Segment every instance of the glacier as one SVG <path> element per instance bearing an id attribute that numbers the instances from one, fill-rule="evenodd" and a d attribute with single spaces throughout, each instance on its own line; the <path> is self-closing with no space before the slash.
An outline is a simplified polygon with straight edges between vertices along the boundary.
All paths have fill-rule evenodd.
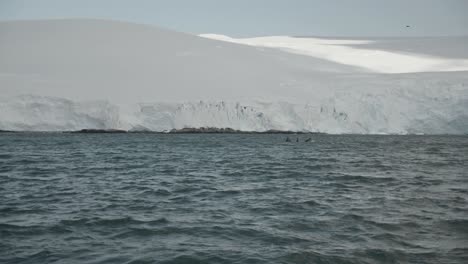
<path id="1" fill-rule="evenodd" d="M 173 129 L 207 127 L 230 128 L 247 131 L 288 130 L 341 134 L 345 133 L 368 134 L 468 134 L 468 50 L 468 37 L 452 37 L 412 39 L 348 39 L 276 37 L 237 39 L 212 34 L 199 36 L 165 30 L 156 27 L 115 21 L 83 19 L 60 20 L 22 21 L 0 22 L 0 130 L 29 131 L 70 131 L 84 129 L 121 129 L 133 131 L 169 131 Z M 447 47 L 455 47 L 456 54 L 446 51 Z M 428 43 L 427 48 L 419 43 Z"/>

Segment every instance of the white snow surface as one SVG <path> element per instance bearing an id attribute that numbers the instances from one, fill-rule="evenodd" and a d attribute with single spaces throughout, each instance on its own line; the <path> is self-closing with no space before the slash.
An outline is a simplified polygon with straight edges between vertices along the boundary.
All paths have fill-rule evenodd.
<path id="1" fill-rule="evenodd" d="M 409 54 L 371 49 L 360 49 L 348 45 L 358 45 L 371 44 L 375 41 L 368 40 L 328 39 L 280 36 L 262 37 L 255 38 L 237 39 L 231 38 L 223 35 L 209 34 L 201 34 L 202 37 L 235 43 L 258 47 L 277 48 L 289 52 L 323 59 L 343 64 L 361 67 L 373 72 L 384 73 L 399 73 L 464 71 L 468 71 L 468 59 L 441 58 L 441 57 L 416 54 Z"/>
<path id="2" fill-rule="evenodd" d="M 155 27 L 114 21 L 74 19 L 60 20 L 0 22 L 0 130 L 43 131 L 64 131 L 90 128 L 165 131 L 187 127 L 209 127 L 230 128 L 248 131 L 285 130 L 333 133 L 392 134 L 468 134 L 468 70 L 466 54 L 444 56 L 444 42 L 462 46 L 466 38 L 440 38 L 430 44 L 431 49 L 415 53 L 355 47 L 374 41 L 359 39 L 353 40 L 308 38 L 270 37 L 238 40 L 227 37 L 210 35 L 202 37 L 159 29 Z M 405 45 L 405 39 L 398 39 L 398 49 Z"/>

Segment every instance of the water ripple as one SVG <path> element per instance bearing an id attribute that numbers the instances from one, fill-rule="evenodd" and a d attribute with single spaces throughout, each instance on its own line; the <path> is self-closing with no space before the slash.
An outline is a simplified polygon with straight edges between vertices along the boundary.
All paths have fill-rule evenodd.
<path id="1" fill-rule="evenodd" d="M 48 133 L 28 134 L 5 134 L 0 136 L 0 263 L 312 263 L 464 263 L 468 257 L 468 173 L 468 136 L 340 136 L 314 135 L 311 143 L 285 143 L 283 135 L 174 135 L 140 134 L 94 135 Z"/>

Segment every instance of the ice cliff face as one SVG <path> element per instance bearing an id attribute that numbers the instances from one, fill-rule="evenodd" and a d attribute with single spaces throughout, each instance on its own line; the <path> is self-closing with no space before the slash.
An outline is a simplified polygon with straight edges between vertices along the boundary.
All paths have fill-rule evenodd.
<path id="1" fill-rule="evenodd" d="M 429 81 L 425 85 L 434 84 L 438 86 L 411 90 L 395 87 L 384 89 L 363 91 L 359 90 L 351 91 L 343 90 L 318 97 L 305 104 L 295 104 L 287 102 L 265 102 L 253 101 L 247 102 L 205 101 L 178 103 L 142 103 L 127 105 L 116 105 L 102 101 L 81 103 L 58 98 L 34 96 L 19 96 L 0 101 L 0 129 L 9 130 L 58 131 L 90 128 L 107 129 L 122 129 L 138 131 L 168 131 L 174 128 L 178 129 L 186 127 L 209 127 L 230 128 L 247 131 L 286 130 L 319 132 L 339 134 L 344 133 L 377 134 L 463 134 L 468 132 L 468 94 L 466 85 L 442 85 Z"/>
<path id="2" fill-rule="evenodd" d="M 119 108 L 106 102 L 75 102 L 60 98 L 33 96 L 19 96 L 0 99 L 0 129 L 5 130 L 34 131 L 60 131 L 75 130 L 89 127 L 99 129 L 121 127 L 120 119 Z"/>
<path id="3" fill-rule="evenodd" d="M 220 41 L 157 29 L 152 27 L 116 22 L 88 20 L 58 20 L 54 21 L 0 22 L 0 130 L 43 131 L 64 131 L 90 128 L 165 131 L 187 127 L 215 127 L 251 131 L 284 130 L 333 133 L 400 134 L 414 133 L 435 134 L 468 134 L 468 54 L 460 43 L 468 43 L 468 38 L 438 39 L 437 46 L 431 40 L 419 39 L 417 43 L 432 43 L 429 50 L 419 49 L 418 54 L 398 51 L 415 45 L 413 40 L 398 39 L 398 45 L 392 46 L 392 42 L 355 41 L 281 38 L 264 38 L 237 40 L 224 37 Z M 457 47 L 458 53 L 445 57 L 444 46 Z"/>

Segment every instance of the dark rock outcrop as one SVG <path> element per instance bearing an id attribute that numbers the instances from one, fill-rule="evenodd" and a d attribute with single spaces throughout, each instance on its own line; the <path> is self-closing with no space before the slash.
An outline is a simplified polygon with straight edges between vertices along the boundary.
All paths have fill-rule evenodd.
<path id="1" fill-rule="evenodd" d="M 239 130 L 235 130 L 231 128 L 224 128 L 206 127 L 203 127 L 199 128 L 187 128 L 177 129 L 173 129 L 168 133 L 177 133 L 181 134 L 186 133 L 184 134 L 193 133 L 215 133 L 219 134 L 230 133 L 243 133 L 243 132 Z"/>
<path id="2" fill-rule="evenodd" d="M 127 133 L 127 131 L 126 130 L 110 129 L 84 129 L 80 130 L 71 132 L 72 133 L 106 133 Z"/>

